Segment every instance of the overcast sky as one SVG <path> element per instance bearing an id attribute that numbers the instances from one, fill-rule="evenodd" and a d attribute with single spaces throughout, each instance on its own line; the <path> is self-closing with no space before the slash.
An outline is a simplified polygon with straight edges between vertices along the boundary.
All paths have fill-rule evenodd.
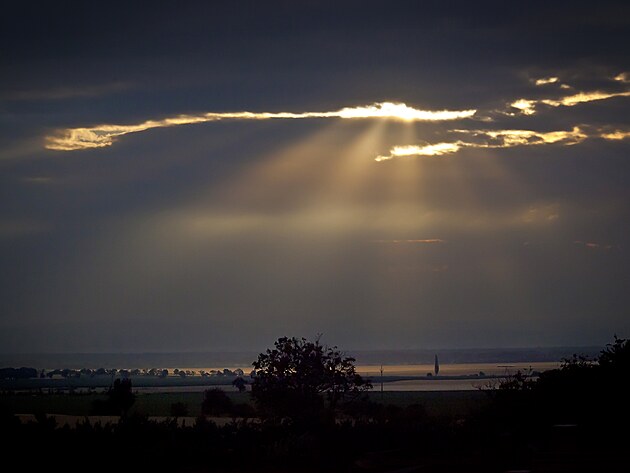
<path id="1" fill-rule="evenodd" d="M 157 2 L 24 2 L 2 6 L 0 28 L 0 352 L 66 352 L 259 350 L 285 334 L 311 337 L 323 332 L 325 341 L 349 349 L 599 345 L 630 334 L 630 63 L 629 59 L 630 9 L 627 2 L 419 2 L 415 1 Z"/>

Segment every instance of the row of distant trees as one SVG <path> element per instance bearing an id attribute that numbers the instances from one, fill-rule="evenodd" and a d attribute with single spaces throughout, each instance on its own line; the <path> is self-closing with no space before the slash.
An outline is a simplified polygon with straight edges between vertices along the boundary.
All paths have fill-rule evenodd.
<path id="1" fill-rule="evenodd" d="M 0 379 L 25 379 L 34 378 L 38 377 L 38 371 L 33 368 L 22 367 L 20 368 L 0 368 Z"/>
<path id="2" fill-rule="evenodd" d="M 187 370 L 175 368 L 172 372 L 167 369 L 156 368 L 144 369 L 108 369 L 104 368 L 92 369 L 88 368 L 78 369 L 63 369 L 43 370 L 39 371 L 34 368 L 21 367 L 23 368 L 0 368 L 0 379 L 52 378 L 56 376 L 64 378 L 73 378 L 103 376 L 117 376 L 123 378 L 142 376 L 164 378 L 170 375 L 178 376 L 183 378 L 189 376 L 212 377 L 218 376 L 233 377 L 243 377 L 245 374 L 243 370 L 239 368 L 232 370 L 227 368 L 219 370 Z M 250 372 L 251 377 L 255 376 L 255 372 Z"/>
<path id="3" fill-rule="evenodd" d="M 252 374 L 252 384 L 251 395 L 256 407 L 246 403 L 235 404 L 220 388 L 205 390 L 202 406 L 202 414 L 213 416 L 228 414 L 234 417 L 247 418 L 256 416 L 278 421 L 289 420 L 300 422 L 311 422 L 322 417 L 334 419 L 335 411 L 344 404 L 355 400 L 373 386 L 355 372 L 354 358 L 346 356 L 335 347 L 329 347 L 320 343 L 319 338 L 313 341 L 302 338 L 283 337 L 276 341 L 273 348 L 261 353 L 254 363 L 255 370 Z M 94 401 L 93 410 L 95 414 L 119 414 L 125 416 L 135 400 L 130 378 L 118 378 L 109 390 L 107 399 Z M 242 376 L 242 370 L 224 370 L 220 375 L 236 375 L 231 384 L 243 393 L 249 383 Z M 176 403 L 171 406 L 172 415 L 177 416 L 187 415 L 187 407 L 181 403 Z M 174 374 L 187 372 L 175 370 Z"/>

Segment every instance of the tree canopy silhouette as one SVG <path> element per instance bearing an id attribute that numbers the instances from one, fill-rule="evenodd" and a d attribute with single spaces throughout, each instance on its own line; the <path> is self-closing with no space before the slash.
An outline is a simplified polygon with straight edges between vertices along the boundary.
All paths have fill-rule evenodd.
<path id="1" fill-rule="evenodd" d="M 329 347 L 321 344 L 318 337 L 314 342 L 303 338 L 281 337 L 274 344 L 274 348 L 260 354 L 253 365 L 257 373 L 252 386 L 252 395 L 262 412 L 273 417 L 305 418 L 319 415 L 326 406 L 333 411 L 340 402 L 354 398 L 372 387 L 370 383 L 357 374 L 354 365 L 355 359 L 345 355 L 335 347 Z"/>
<path id="2" fill-rule="evenodd" d="M 202 403 L 202 411 L 203 415 L 218 416 L 229 413 L 232 410 L 233 404 L 230 398 L 226 395 L 224 391 L 218 388 L 212 388 L 214 389 L 209 389 L 204 392 L 204 399 Z"/>
<path id="3" fill-rule="evenodd" d="M 117 378 L 107 393 L 107 400 L 96 399 L 92 404 L 92 415 L 121 415 L 125 418 L 129 410 L 135 402 L 135 395 L 132 390 L 132 384 L 130 379 L 119 379 Z"/>
<path id="4" fill-rule="evenodd" d="M 125 416 L 135 401 L 135 395 L 132 391 L 132 384 L 130 379 L 116 379 L 108 394 L 109 398 L 109 401 L 116 410 L 124 416 Z"/>

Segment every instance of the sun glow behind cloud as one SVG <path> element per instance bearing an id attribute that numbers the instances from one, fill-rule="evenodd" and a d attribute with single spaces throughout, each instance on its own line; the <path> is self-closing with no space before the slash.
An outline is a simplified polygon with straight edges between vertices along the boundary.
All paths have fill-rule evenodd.
<path id="1" fill-rule="evenodd" d="M 536 113 L 535 109 L 536 101 L 534 100 L 523 99 L 519 99 L 510 104 L 511 107 L 520 110 L 521 113 L 525 115 L 532 115 Z"/>
<path id="2" fill-rule="evenodd" d="M 197 115 L 185 115 L 159 120 L 150 120 L 134 125 L 117 125 L 107 124 L 90 127 L 73 128 L 61 130 L 55 135 L 46 137 L 46 148 L 51 150 L 68 151 L 111 146 L 118 137 L 128 134 L 140 132 L 155 128 L 169 127 L 223 120 L 258 120 L 281 119 L 322 119 L 330 118 L 353 119 L 390 119 L 406 121 L 435 121 L 454 120 L 472 117 L 477 111 L 472 109 L 456 111 L 448 110 L 431 111 L 415 109 L 403 103 L 383 102 L 365 106 L 353 107 L 345 107 L 337 111 L 319 112 L 251 112 L 247 111 L 237 112 L 213 112 Z"/>
<path id="3" fill-rule="evenodd" d="M 401 146 L 395 146 L 390 150 L 390 154 L 385 156 L 380 155 L 375 158 L 375 161 L 382 161 L 391 159 L 395 157 L 424 156 L 438 156 L 457 152 L 461 147 L 459 142 L 453 143 L 442 143 L 430 144 L 422 146 L 411 145 Z"/>
<path id="4" fill-rule="evenodd" d="M 380 102 L 365 106 L 345 107 L 335 111 L 313 112 L 252 112 L 248 111 L 226 112 L 211 112 L 194 115 L 183 115 L 157 120 L 150 120 L 134 125 L 105 124 L 96 126 L 64 129 L 46 138 L 46 149 L 66 151 L 106 147 L 111 146 L 119 137 L 152 129 L 225 120 L 341 119 L 346 120 L 362 119 L 395 120 L 405 122 L 433 122 L 459 120 L 474 117 L 477 109 L 457 110 L 422 110 L 411 107 L 404 103 Z M 378 155 L 373 159 L 378 162 L 399 158 L 418 157 L 435 157 L 453 154 L 465 148 L 481 148 L 492 149 L 553 144 L 574 145 L 590 138 L 598 138 L 606 140 L 624 140 L 630 136 L 630 132 L 609 127 L 591 127 L 583 124 L 568 130 L 536 131 L 525 129 L 452 129 L 445 132 L 457 139 L 413 144 L 391 146 L 388 153 Z M 509 106 L 518 112 L 502 111 L 493 111 L 508 116 L 524 115 L 529 116 L 546 111 L 538 109 L 541 104 L 551 107 L 572 107 L 583 103 L 630 96 L 630 91 L 614 91 L 582 91 L 569 95 L 552 98 L 529 99 L 523 98 L 512 101 Z M 559 83 L 560 77 L 551 76 L 530 80 L 537 86 Z M 627 83 L 627 73 L 622 73 L 609 80 Z M 414 136 L 407 136 L 399 141 L 410 143 L 415 141 Z"/>

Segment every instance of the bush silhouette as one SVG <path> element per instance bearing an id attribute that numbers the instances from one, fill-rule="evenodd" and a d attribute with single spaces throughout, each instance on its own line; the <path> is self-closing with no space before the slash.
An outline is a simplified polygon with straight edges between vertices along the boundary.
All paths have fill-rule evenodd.
<path id="1" fill-rule="evenodd" d="M 218 416 L 231 413 L 233 405 L 231 400 L 225 393 L 224 391 L 218 388 L 215 388 L 204 391 L 204 399 L 202 403 L 202 414 L 212 416 Z"/>
<path id="2" fill-rule="evenodd" d="M 129 410 L 135 402 L 135 395 L 132 391 L 132 383 L 130 379 L 127 378 L 123 379 L 116 379 L 107 394 L 107 400 L 95 400 L 92 404 L 92 413 L 96 415 L 119 415 L 126 417 Z"/>

